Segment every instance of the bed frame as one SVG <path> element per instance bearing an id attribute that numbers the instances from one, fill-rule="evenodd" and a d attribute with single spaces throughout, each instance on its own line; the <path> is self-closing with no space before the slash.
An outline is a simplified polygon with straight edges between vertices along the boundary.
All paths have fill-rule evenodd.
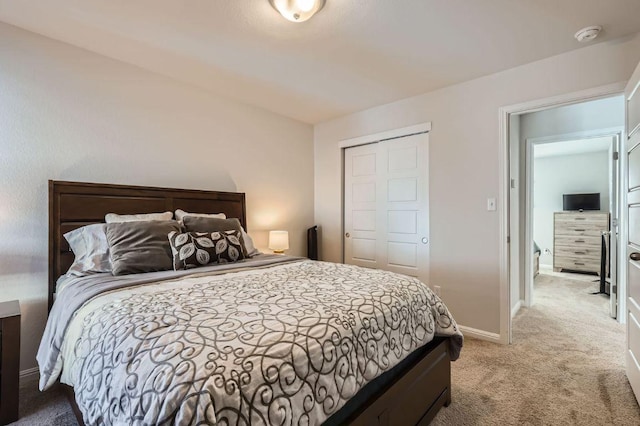
<path id="1" fill-rule="evenodd" d="M 246 230 L 246 216 L 245 193 L 175 189 L 151 187 L 57 181 L 49 180 L 49 273 L 48 310 L 52 306 L 57 279 L 66 272 L 73 262 L 74 256 L 63 235 L 71 230 L 94 223 L 103 223 L 106 213 L 127 214 L 148 213 L 181 210 L 197 213 L 223 212 L 229 217 L 238 218 Z"/>
<path id="2" fill-rule="evenodd" d="M 49 181 L 49 311 L 53 302 L 56 281 L 72 264 L 74 256 L 62 234 L 85 225 L 104 222 L 104 217 L 107 213 L 128 214 L 160 212 L 178 209 L 200 213 L 223 212 L 229 217 L 238 217 L 246 229 L 246 209 L 244 193 L 221 192 L 75 182 Z M 377 379 L 362 389 L 368 391 L 366 399 L 352 407 L 352 413 L 347 419 L 347 423 L 355 425 L 396 425 L 428 424 L 443 405 L 448 406 L 451 401 L 449 339 L 436 338 L 423 349 L 419 357 L 401 367 L 393 377 L 375 386 Z M 80 425 L 84 423 L 75 400 L 72 388 L 65 386 L 73 409 Z"/>

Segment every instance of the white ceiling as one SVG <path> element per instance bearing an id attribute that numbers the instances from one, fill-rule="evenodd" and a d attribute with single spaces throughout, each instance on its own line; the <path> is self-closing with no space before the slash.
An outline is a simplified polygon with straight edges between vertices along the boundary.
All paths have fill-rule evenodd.
<path id="1" fill-rule="evenodd" d="M 552 157 L 566 155 L 571 155 L 595 152 L 605 152 L 609 150 L 612 142 L 612 137 L 602 137 L 596 138 L 573 140 L 548 143 L 534 145 L 534 158 Z"/>
<path id="2" fill-rule="evenodd" d="M 640 0 L 328 0 L 324 9 L 307 23 L 290 23 L 275 12 L 266 0 L 0 0 L 0 20 L 114 58 L 193 84 L 219 94 L 307 122 L 313 123 L 429 91 L 582 47 L 572 36 L 582 26 L 598 24 L 605 26 L 599 42 L 640 31 Z"/>

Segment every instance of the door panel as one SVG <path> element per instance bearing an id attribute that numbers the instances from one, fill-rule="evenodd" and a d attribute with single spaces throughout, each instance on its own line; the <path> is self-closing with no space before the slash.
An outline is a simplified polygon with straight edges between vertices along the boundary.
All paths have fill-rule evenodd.
<path id="1" fill-rule="evenodd" d="M 376 240 L 372 239 L 358 238 L 354 237 L 352 240 L 352 259 L 355 261 L 376 262 Z M 374 266 L 369 263 L 362 265 L 365 266 Z M 354 261 L 349 263 L 355 263 Z"/>
<path id="2" fill-rule="evenodd" d="M 354 183 L 352 186 L 353 195 L 351 201 L 355 203 L 375 203 L 376 199 L 376 186 L 375 182 L 369 182 L 365 183 Z"/>
<path id="3" fill-rule="evenodd" d="M 412 147 L 397 149 L 389 149 L 389 158 L 388 162 L 389 166 L 389 171 L 392 172 L 406 170 L 410 170 L 414 169 L 418 167 L 417 162 L 418 157 L 417 154 L 417 147 L 414 146 Z"/>
<path id="4" fill-rule="evenodd" d="M 640 188 L 640 148 L 636 146 L 637 147 L 633 147 L 629 154 L 628 159 L 629 163 L 629 190 Z"/>
<path id="5" fill-rule="evenodd" d="M 376 145 L 364 145 L 345 150 L 344 192 L 345 212 L 344 220 L 345 224 L 345 230 L 348 230 L 349 238 L 345 238 L 345 262 L 361 266 L 378 267 L 377 244 L 377 228 L 376 207 L 378 187 L 377 181 L 378 157 Z"/>
<path id="6" fill-rule="evenodd" d="M 387 158 L 386 170 L 380 175 L 387 186 L 387 198 L 381 219 L 385 221 L 386 258 L 387 262 L 383 269 L 418 277 L 426 283 L 428 279 L 428 219 L 428 134 L 418 134 L 380 143 L 383 156 Z"/>
<path id="7" fill-rule="evenodd" d="M 368 153 L 370 154 L 363 153 L 365 154 L 356 155 L 354 154 L 352 161 L 353 167 L 352 176 L 370 176 L 376 174 L 376 153 Z"/>
<path id="8" fill-rule="evenodd" d="M 635 301 L 640 301 L 640 262 L 630 262 L 629 271 L 629 278 L 628 297 Z M 631 305 L 630 309 L 633 313 L 634 308 L 636 309 L 639 307 Z M 636 314 L 636 318 L 640 318 L 640 310 L 635 313 Z"/>
<path id="9" fill-rule="evenodd" d="M 359 210 L 357 211 L 353 211 L 353 231 L 376 231 L 376 210 Z"/>
<path id="10" fill-rule="evenodd" d="M 640 380 L 640 365 L 638 359 L 638 352 L 629 350 L 626 357 L 627 369 L 628 377 L 637 399 L 638 395 L 638 391 L 637 384 Z M 629 346 L 636 348 L 640 346 L 640 324 L 638 320 L 639 316 L 638 315 L 640 310 L 637 306 L 632 309 L 635 313 L 630 312 L 628 319 L 628 334 L 627 338 Z"/>
<path id="11" fill-rule="evenodd" d="M 345 263 L 384 269 L 417 277 L 426 282 L 428 278 L 428 222 L 428 134 L 418 134 L 346 149 L 345 154 L 344 198 L 345 202 L 344 220 L 345 226 Z"/>
<path id="12" fill-rule="evenodd" d="M 629 237 L 629 244 L 635 245 L 640 247 L 640 205 L 634 204 L 629 205 L 628 217 Z"/>
<path id="13" fill-rule="evenodd" d="M 388 232 L 396 234 L 416 234 L 418 230 L 417 226 L 418 216 L 418 211 L 388 211 Z"/>
<path id="14" fill-rule="evenodd" d="M 634 347 L 640 345 L 640 325 L 636 317 L 633 313 L 629 313 L 629 335 L 628 337 L 629 341 L 629 345 Z M 634 356 L 635 359 L 635 353 Z M 637 359 L 634 360 L 637 361 Z"/>
<path id="15" fill-rule="evenodd" d="M 640 64 L 636 69 L 625 91 L 626 105 L 626 132 L 625 144 L 627 156 L 627 181 L 628 185 L 627 202 L 628 223 L 627 250 L 627 295 L 626 312 L 627 336 L 625 356 L 627 376 L 637 400 L 640 395 L 640 366 L 638 362 L 640 358 L 640 325 L 638 321 L 640 317 L 640 207 L 639 199 L 640 189 L 640 138 L 640 94 L 638 88 L 640 84 Z"/>
<path id="16" fill-rule="evenodd" d="M 639 88 L 638 82 L 633 82 L 633 78 L 631 83 L 636 83 L 628 96 L 627 109 L 627 130 L 631 133 L 635 130 L 640 126 L 640 96 L 638 86 Z M 631 89 L 631 84 L 630 85 L 627 90 Z"/>
<path id="17" fill-rule="evenodd" d="M 417 180 L 414 176 L 410 178 L 392 179 L 388 180 L 388 202 L 414 201 L 417 201 Z"/>
<path id="18" fill-rule="evenodd" d="M 412 243 L 388 242 L 388 262 L 389 266 L 405 267 L 418 268 L 417 249 L 417 244 Z"/>

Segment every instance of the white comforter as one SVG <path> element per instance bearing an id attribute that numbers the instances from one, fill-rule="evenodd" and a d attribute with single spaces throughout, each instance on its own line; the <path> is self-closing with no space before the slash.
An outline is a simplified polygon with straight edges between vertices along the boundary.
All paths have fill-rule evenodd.
<path id="1" fill-rule="evenodd" d="M 76 313 L 66 330 L 60 353 L 64 366 L 61 380 L 74 387 L 77 401 L 87 424 L 321 424 L 366 384 L 397 364 L 410 353 L 433 339 L 434 335 L 451 336 L 452 359 L 457 358 L 462 342 L 462 336 L 444 304 L 427 287 L 416 279 L 388 272 L 332 263 L 301 261 L 218 275 L 185 277 L 106 292 L 85 303 Z"/>

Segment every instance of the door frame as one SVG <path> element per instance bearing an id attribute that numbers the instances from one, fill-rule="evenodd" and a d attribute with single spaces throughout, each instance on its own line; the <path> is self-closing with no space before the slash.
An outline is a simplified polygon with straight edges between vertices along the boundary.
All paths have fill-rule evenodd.
<path id="1" fill-rule="evenodd" d="M 627 83 L 623 81 L 576 92 L 500 107 L 498 111 L 499 129 L 499 202 L 498 206 L 499 220 L 499 270 L 500 292 L 500 342 L 509 345 L 512 341 L 512 322 L 510 301 L 511 295 L 510 262 L 520 261 L 517 259 L 510 259 L 510 237 L 512 233 L 519 232 L 519 224 L 511 220 L 509 204 L 510 196 L 510 151 L 509 147 L 510 137 L 510 128 L 509 124 L 511 116 L 540 111 L 547 109 L 595 100 L 623 94 Z M 626 275 L 618 274 L 620 283 L 626 284 Z M 626 258 L 626 246 L 623 252 L 618 254 L 619 258 Z M 621 162 L 622 174 L 626 169 L 626 163 Z M 618 200 L 619 204 L 625 200 Z M 621 222 L 626 218 L 621 217 Z M 626 186 L 623 182 L 621 186 Z"/>
<path id="2" fill-rule="evenodd" d="M 340 150 L 341 162 L 341 210 L 341 258 L 343 264 L 345 261 L 345 243 L 344 239 L 345 231 L 345 223 L 344 218 L 345 212 L 344 189 L 345 182 L 344 178 L 345 170 L 345 149 L 357 146 L 381 142 L 422 133 L 430 133 L 432 126 L 432 122 L 424 122 L 413 125 L 362 136 L 353 138 L 346 139 L 339 141 L 338 146 Z"/>
<path id="3" fill-rule="evenodd" d="M 615 127 L 595 130 L 577 132 L 534 138 L 526 139 L 525 174 L 525 225 L 524 275 L 525 281 L 523 302 L 525 306 L 530 307 L 533 303 L 533 288 L 534 284 L 533 269 L 533 186 L 534 146 L 579 139 L 588 139 L 604 137 L 618 138 L 612 142 L 614 151 L 617 150 L 620 154 L 622 136 L 624 132 L 624 127 Z M 618 184 L 615 190 L 616 194 L 609 194 L 614 196 L 615 203 L 620 207 L 619 201 L 621 196 L 620 191 L 622 184 L 621 168 L 618 167 L 616 179 Z M 624 296 L 624 286 L 617 285 L 618 291 L 617 295 L 618 299 Z M 618 257 L 621 249 L 621 241 L 618 237 L 616 241 L 616 257 Z M 615 275 L 618 285 L 620 279 L 619 272 L 619 263 L 617 263 Z M 620 210 L 618 207 L 618 236 L 620 236 Z M 611 156 L 608 160 L 610 165 L 621 159 L 615 160 Z M 610 182 L 611 176 L 608 176 Z"/>
<path id="4" fill-rule="evenodd" d="M 339 148 L 342 150 L 351 147 L 384 141 L 413 135 L 416 134 L 431 132 L 432 122 L 425 122 L 414 125 L 371 134 L 339 141 Z"/>

